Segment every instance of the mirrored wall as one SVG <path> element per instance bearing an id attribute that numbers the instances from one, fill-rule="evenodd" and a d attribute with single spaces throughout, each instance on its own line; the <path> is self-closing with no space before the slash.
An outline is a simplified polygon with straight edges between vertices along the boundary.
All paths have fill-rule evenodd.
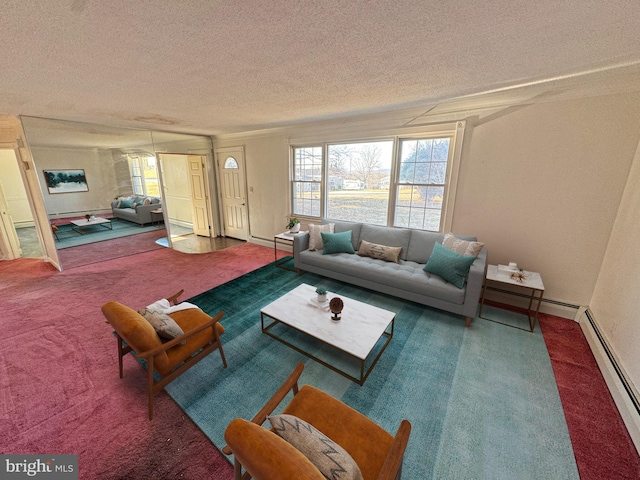
<path id="1" fill-rule="evenodd" d="M 189 183 L 189 159 L 196 158 L 201 166 L 202 187 L 208 190 L 215 185 L 211 166 L 212 144 L 210 137 L 114 127 L 31 117 L 22 117 L 21 121 L 35 167 L 42 196 L 62 268 L 68 268 L 171 246 L 184 233 L 193 233 L 193 215 L 189 209 L 192 188 Z M 216 234 L 217 223 L 214 204 L 206 204 L 204 208 L 210 237 Z M 165 182 L 169 185 L 172 192 L 165 192 Z M 216 198 L 207 191 L 207 198 Z"/>

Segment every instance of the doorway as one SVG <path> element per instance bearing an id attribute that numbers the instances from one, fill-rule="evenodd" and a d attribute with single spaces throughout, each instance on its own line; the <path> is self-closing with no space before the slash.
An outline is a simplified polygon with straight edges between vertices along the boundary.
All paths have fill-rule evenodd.
<path id="1" fill-rule="evenodd" d="M 216 148 L 215 152 L 220 184 L 220 197 L 223 216 L 223 226 L 225 236 L 231 237 L 242 240 L 247 240 L 249 236 L 248 219 L 248 212 L 246 196 L 246 183 L 244 151 L 243 147 Z"/>
<path id="2" fill-rule="evenodd" d="M 43 253 L 41 243 L 35 224 L 34 218 L 23 181 L 20 172 L 14 149 L 0 149 L 0 190 L 0 225 L 8 247 L 10 258 L 43 258 Z"/>
<path id="3" fill-rule="evenodd" d="M 203 155 L 190 155 L 163 153 L 158 155 L 161 171 L 163 195 L 163 205 L 162 212 L 172 248 L 189 252 L 202 250 L 202 239 L 210 239 L 213 235 L 212 222 L 209 203 L 208 186 L 205 163 L 207 157 Z"/>

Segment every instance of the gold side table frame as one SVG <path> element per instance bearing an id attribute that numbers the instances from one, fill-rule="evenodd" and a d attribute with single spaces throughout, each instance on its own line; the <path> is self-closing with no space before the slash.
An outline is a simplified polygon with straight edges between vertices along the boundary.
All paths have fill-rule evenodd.
<path id="1" fill-rule="evenodd" d="M 520 271 L 525 276 L 521 281 L 510 277 L 511 272 L 505 266 L 492 265 L 488 265 L 481 299 L 479 317 L 483 319 L 514 328 L 526 331 L 533 332 L 539 316 L 539 312 L 544 292 L 544 286 L 540 274 L 536 272 Z M 487 286 L 489 282 L 517 287 L 530 290 L 529 302 L 526 314 L 529 326 L 528 330 L 524 328 L 483 316 L 483 307 L 485 303 L 485 297 Z M 519 295 L 515 292 L 511 292 L 507 290 L 501 290 L 502 293 L 514 295 Z M 535 312 L 532 308 L 536 301 Z"/>

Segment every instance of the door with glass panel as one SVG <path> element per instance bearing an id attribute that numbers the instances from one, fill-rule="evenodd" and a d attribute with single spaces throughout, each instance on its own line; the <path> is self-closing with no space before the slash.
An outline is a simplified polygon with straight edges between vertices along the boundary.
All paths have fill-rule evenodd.
<path id="1" fill-rule="evenodd" d="M 224 229 L 225 236 L 231 237 L 247 241 L 249 235 L 248 226 L 248 214 L 246 192 L 245 164 L 243 147 L 235 147 L 233 148 L 223 148 L 215 150 L 220 184 L 221 206 L 223 215 Z"/>

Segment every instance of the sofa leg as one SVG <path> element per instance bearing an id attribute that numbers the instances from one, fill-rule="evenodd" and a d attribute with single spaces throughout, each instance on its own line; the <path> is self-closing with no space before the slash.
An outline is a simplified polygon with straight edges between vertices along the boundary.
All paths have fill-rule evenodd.
<path id="1" fill-rule="evenodd" d="M 468 328 L 470 326 L 472 319 L 471 317 L 466 317 L 466 327 Z"/>

